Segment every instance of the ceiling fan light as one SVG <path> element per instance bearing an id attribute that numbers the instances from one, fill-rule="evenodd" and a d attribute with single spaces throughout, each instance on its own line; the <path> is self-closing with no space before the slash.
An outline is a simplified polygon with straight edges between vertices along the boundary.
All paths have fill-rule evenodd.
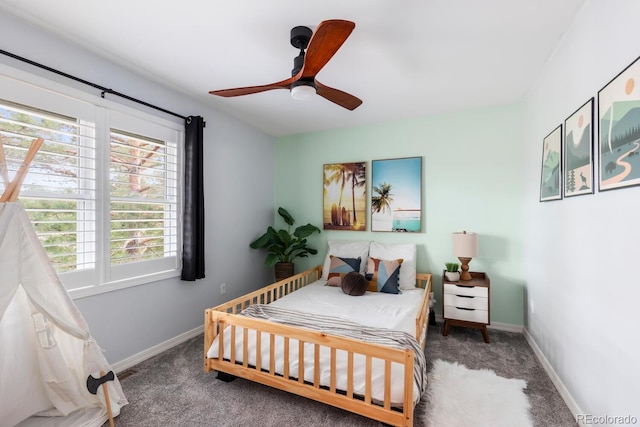
<path id="1" fill-rule="evenodd" d="M 311 85 L 301 84 L 291 88 L 291 95 L 293 99 L 298 100 L 305 100 L 310 98 L 316 94 L 316 88 Z"/>

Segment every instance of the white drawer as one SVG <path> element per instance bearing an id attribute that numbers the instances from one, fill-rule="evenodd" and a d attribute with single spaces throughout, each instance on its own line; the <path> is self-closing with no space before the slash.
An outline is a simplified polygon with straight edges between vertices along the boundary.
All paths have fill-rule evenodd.
<path id="1" fill-rule="evenodd" d="M 454 319 L 467 321 L 471 322 L 482 323 L 488 324 L 488 310 L 469 309 L 459 308 L 458 307 L 445 305 L 444 308 L 444 319 Z"/>
<path id="2" fill-rule="evenodd" d="M 444 305 L 448 306 L 479 309 L 482 310 L 488 310 L 488 298 L 484 297 L 467 296 L 463 296 L 456 294 L 444 294 Z"/>
<path id="3" fill-rule="evenodd" d="M 444 293 L 449 294 L 469 296 L 475 296 L 488 298 L 488 288 L 480 286 L 468 286 L 445 283 L 444 288 Z"/>

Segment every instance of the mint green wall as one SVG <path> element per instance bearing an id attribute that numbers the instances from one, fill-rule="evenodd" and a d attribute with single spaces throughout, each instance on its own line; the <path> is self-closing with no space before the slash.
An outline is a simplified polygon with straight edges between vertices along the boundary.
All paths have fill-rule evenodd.
<path id="1" fill-rule="evenodd" d="M 322 164 L 367 161 L 367 199 L 371 194 L 371 160 L 421 156 L 423 160 L 423 231 L 419 233 L 365 232 L 325 230 L 312 241 L 320 253 L 314 257 L 296 260 L 296 272 L 321 263 L 326 255 L 326 239 L 374 240 L 384 242 L 414 242 L 418 249 L 418 272 L 432 272 L 438 303 L 436 310 L 441 314 L 441 273 L 445 262 L 455 260 L 451 253 L 451 232 L 466 230 L 480 234 L 480 256 L 470 262 L 471 271 L 486 271 L 491 279 L 491 321 L 516 325 L 523 325 L 523 291 L 521 232 L 520 228 L 523 155 L 522 141 L 523 115 L 519 104 L 400 121 L 355 128 L 298 135 L 279 138 L 276 143 L 275 205 L 284 207 L 295 217 L 297 226 L 309 222 L 322 228 Z M 284 225 L 278 217 L 275 224 L 280 227 Z M 370 230 L 370 216 L 367 221 Z"/>

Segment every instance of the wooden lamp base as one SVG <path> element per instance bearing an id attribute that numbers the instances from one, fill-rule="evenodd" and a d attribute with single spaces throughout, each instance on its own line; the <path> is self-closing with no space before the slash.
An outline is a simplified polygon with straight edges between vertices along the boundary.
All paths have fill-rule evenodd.
<path id="1" fill-rule="evenodd" d="M 471 274 L 469 272 L 469 262 L 470 262 L 472 258 L 464 257 L 458 257 L 461 263 L 461 269 L 462 271 L 460 276 L 460 280 L 466 281 L 470 281 L 472 278 Z"/>

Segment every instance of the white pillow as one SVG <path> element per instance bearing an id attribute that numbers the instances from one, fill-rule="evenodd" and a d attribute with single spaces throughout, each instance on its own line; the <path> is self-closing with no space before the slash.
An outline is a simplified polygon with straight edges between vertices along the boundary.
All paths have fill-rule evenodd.
<path id="1" fill-rule="evenodd" d="M 369 257 L 386 260 L 404 259 L 400 268 L 399 289 L 414 289 L 416 282 L 416 245 L 411 243 L 405 244 L 385 243 L 371 242 L 369 250 Z"/>
<path id="2" fill-rule="evenodd" d="M 323 266 L 322 279 L 327 281 L 331 263 L 330 255 L 347 258 L 361 258 L 360 263 L 360 273 L 365 274 L 369 249 L 370 245 L 370 241 L 335 240 L 328 240 L 328 249 Z"/>

